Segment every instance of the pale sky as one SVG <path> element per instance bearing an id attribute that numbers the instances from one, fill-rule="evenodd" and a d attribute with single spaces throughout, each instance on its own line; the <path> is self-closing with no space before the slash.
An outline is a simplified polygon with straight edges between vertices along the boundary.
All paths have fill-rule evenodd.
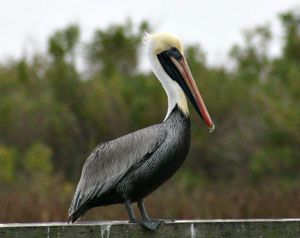
<path id="1" fill-rule="evenodd" d="M 46 48 L 46 39 L 53 31 L 72 23 L 79 23 L 84 39 L 89 39 L 96 28 L 104 28 L 112 23 L 123 23 L 129 16 L 135 24 L 145 19 L 150 21 L 157 31 L 164 31 L 172 33 L 180 37 L 184 43 L 199 43 L 208 55 L 209 63 L 220 64 L 226 63 L 226 55 L 233 43 L 242 41 L 241 33 L 243 29 L 270 22 L 275 36 L 280 39 L 281 32 L 280 24 L 277 17 L 280 12 L 295 8 L 299 8 L 300 4 L 299 0 L 212 0 L 208 1 L 170 0 L 156 0 L 146 1 L 130 0 L 122 1 L 112 0 L 108 1 L 94 0 L 25 0 L 1 0 L 0 11 L 0 61 L 13 57 L 18 57 L 25 54 L 29 54 L 36 50 L 43 52 Z M 280 46 L 280 40 L 276 40 L 272 44 L 271 54 L 278 54 Z"/>

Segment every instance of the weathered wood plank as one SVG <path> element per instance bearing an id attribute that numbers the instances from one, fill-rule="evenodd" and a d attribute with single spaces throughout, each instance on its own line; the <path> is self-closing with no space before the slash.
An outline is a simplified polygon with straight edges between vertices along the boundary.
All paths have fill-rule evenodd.
<path id="1" fill-rule="evenodd" d="M 164 223 L 157 231 L 149 231 L 144 229 L 138 225 L 134 224 L 129 224 L 125 221 L 90 222 L 83 222 L 75 224 L 59 223 L 28 223 L 0 224 L 0 238 L 38 238 L 42 237 L 49 238 L 72 238 L 76 237 L 83 238 L 89 237 L 106 238 L 141 237 L 145 238 L 156 237 L 171 237 L 180 238 L 189 237 L 194 238 L 198 237 L 202 238 L 219 237 L 236 237 L 240 238 L 247 237 L 255 237 L 269 238 L 286 237 L 291 238 L 296 237 L 300 237 L 300 219 L 251 219 L 247 220 L 182 220 Z"/>

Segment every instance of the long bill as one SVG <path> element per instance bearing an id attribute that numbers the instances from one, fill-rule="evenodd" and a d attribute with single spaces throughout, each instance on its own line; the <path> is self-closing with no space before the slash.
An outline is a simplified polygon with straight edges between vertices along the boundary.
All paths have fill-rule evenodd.
<path id="1" fill-rule="evenodd" d="M 170 58 L 182 76 L 188 88 L 189 92 L 185 92 L 189 98 L 195 108 L 195 109 L 200 115 L 203 119 L 205 123 L 209 128 L 209 132 L 210 132 L 214 131 L 215 127 L 213 122 L 209 114 L 205 104 L 199 91 L 194 80 L 185 58 L 183 56 L 179 59 L 176 59 L 172 57 L 170 57 Z"/>

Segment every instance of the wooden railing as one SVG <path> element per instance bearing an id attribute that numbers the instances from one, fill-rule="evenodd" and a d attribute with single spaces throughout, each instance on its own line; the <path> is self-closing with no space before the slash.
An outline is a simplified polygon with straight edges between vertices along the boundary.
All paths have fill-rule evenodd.
<path id="1" fill-rule="evenodd" d="M 279 237 L 288 238 L 300 237 L 300 219 L 250 219 L 248 220 L 184 220 L 170 221 L 160 226 L 158 230 L 154 231 L 146 230 L 139 225 L 135 224 L 129 224 L 125 221 L 86 222 L 81 222 L 76 224 L 58 223 L 20 223 L 0 224 L 0 238 L 28 238 L 78 238 L 94 237 L 101 238 L 117 238 L 128 237 L 132 238 L 165 237 L 174 237 L 183 238 L 187 237 L 196 238 L 196 237 L 207 238 L 213 237 L 214 238 L 224 237 L 228 238 L 233 237 L 241 238 L 245 237 L 266 238 L 275 238 Z"/>

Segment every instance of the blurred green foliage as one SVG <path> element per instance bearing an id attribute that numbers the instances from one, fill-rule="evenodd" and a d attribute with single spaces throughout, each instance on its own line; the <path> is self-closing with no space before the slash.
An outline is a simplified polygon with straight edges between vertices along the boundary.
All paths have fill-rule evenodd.
<path id="1" fill-rule="evenodd" d="M 0 184 L 6 186 L 13 183 L 31 187 L 36 185 L 44 195 L 47 189 L 53 189 L 51 183 L 60 183 L 62 192 L 70 199 L 72 188 L 80 176 L 82 165 L 92 149 L 98 144 L 146 126 L 163 121 L 166 110 L 166 96 L 159 83 L 151 72 L 140 72 L 138 65 L 143 32 L 151 28 L 147 22 L 142 22 L 137 28 L 129 20 L 122 25 L 113 25 L 105 29 L 97 29 L 91 39 L 86 42 L 81 42 L 79 25 L 71 25 L 55 32 L 49 37 L 47 53 L 8 61 L 0 65 Z M 265 179 L 274 181 L 284 179 L 300 179 L 300 17 L 292 12 L 286 12 L 280 16 L 284 34 L 281 55 L 272 58 L 268 52 L 273 38 L 269 25 L 264 25 L 245 31 L 243 45 L 233 45 L 229 58 L 235 66 L 230 70 L 221 66 L 208 66 L 204 50 L 197 45 L 188 45 L 185 50 L 185 55 L 212 117 L 216 125 L 216 131 L 211 135 L 195 113 L 191 112 L 193 137 L 189 157 L 177 179 L 180 185 L 190 190 L 211 182 L 227 182 L 237 180 L 245 184 L 254 184 Z M 77 65 L 78 56 L 85 59 L 85 70 L 79 71 Z"/>
<path id="2" fill-rule="evenodd" d="M 1 166 L 0 175 L 0 180 L 6 183 L 10 184 L 14 179 L 16 171 L 15 172 L 16 168 L 15 162 L 16 158 L 15 150 L 14 149 L 3 146 L 0 146 L 0 162 Z"/>
<path id="3" fill-rule="evenodd" d="M 52 153 L 51 148 L 47 147 L 48 146 L 41 144 L 43 143 L 34 143 L 28 150 L 25 155 L 23 162 L 25 170 L 26 170 L 30 173 L 34 173 L 34 175 L 42 174 L 47 175 L 49 176 L 53 170 L 51 160 Z"/>

